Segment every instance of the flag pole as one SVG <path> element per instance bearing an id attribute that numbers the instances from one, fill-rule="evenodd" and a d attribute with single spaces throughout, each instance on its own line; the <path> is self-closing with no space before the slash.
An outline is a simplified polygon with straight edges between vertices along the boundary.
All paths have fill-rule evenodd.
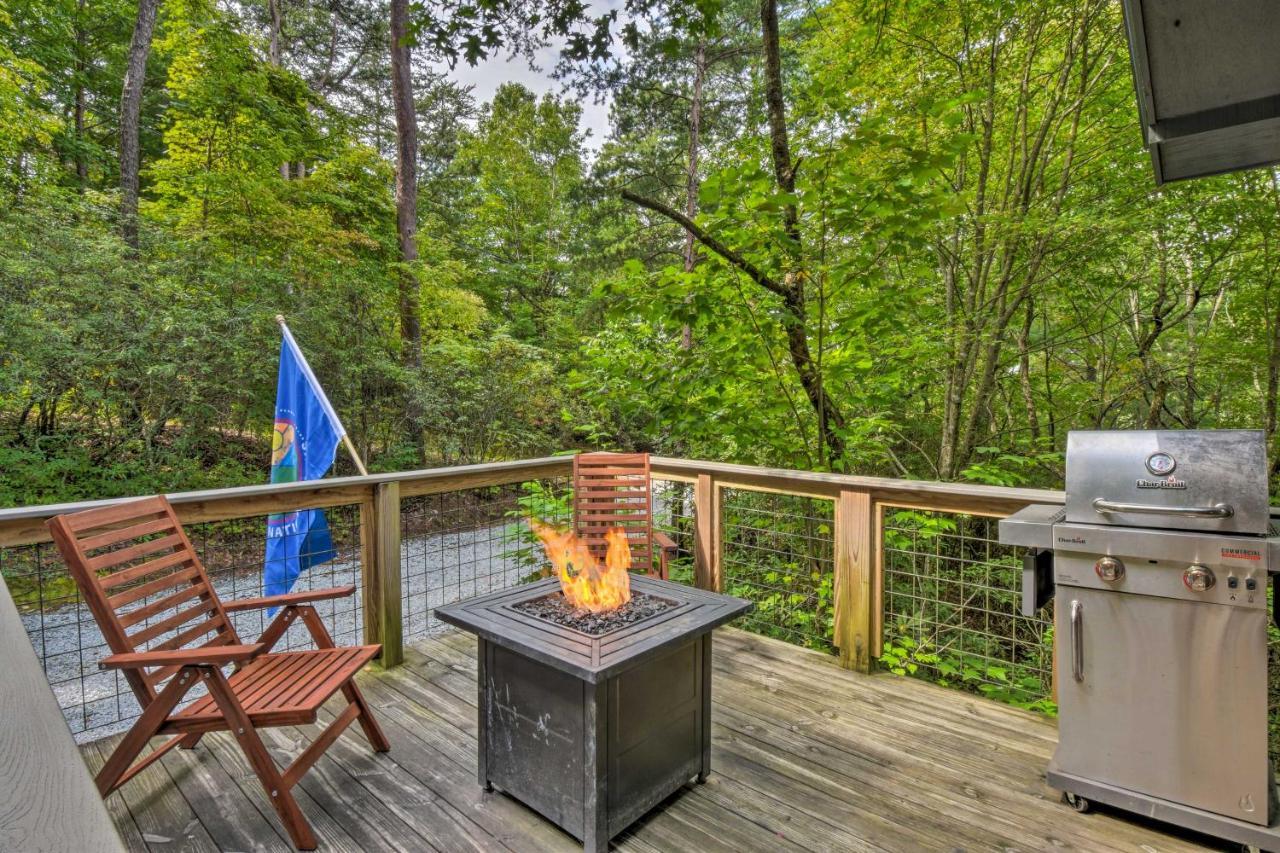
<path id="1" fill-rule="evenodd" d="M 344 446 L 350 455 L 359 473 L 364 476 L 368 475 L 367 469 L 363 461 L 357 451 L 346 430 L 344 424 L 342 439 Z M 286 332 L 288 331 L 287 323 L 283 314 L 277 314 L 275 318 L 280 327 Z"/>

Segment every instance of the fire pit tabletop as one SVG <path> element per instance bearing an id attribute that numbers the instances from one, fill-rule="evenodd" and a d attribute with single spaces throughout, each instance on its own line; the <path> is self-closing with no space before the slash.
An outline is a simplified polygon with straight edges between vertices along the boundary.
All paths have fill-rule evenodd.
<path id="1" fill-rule="evenodd" d="M 751 601 L 640 575 L 631 576 L 632 590 L 674 602 L 675 606 L 650 617 L 596 636 L 517 610 L 514 605 L 559 592 L 558 580 L 551 578 L 436 608 L 433 613 L 442 621 L 476 634 L 488 641 L 593 684 L 601 683 L 623 670 L 636 659 L 687 640 L 690 635 L 704 633 L 726 623 L 752 608 Z"/>

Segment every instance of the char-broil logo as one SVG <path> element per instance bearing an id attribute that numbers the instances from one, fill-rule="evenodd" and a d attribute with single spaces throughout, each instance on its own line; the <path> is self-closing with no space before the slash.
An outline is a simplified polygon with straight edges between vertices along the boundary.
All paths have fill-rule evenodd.
<path id="1" fill-rule="evenodd" d="M 1184 490 L 1188 488 L 1187 482 L 1172 475 L 1161 479 L 1138 478 L 1135 486 L 1139 489 L 1172 490 Z"/>
<path id="2" fill-rule="evenodd" d="M 1257 550 L 1246 548 L 1221 548 L 1221 557 L 1225 559 L 1237 559 L 1255 561 L 1261 560 L 1261 552 Z"/>
<path id="3" fill-rule="evenodd" d="M 1067 544 L 1088 545 L 1087 541 L 1084 537 L 1076 536 L 1064 536 L 1060 535 L 1056 537 L 1056 541 L 1060 544 Z"/>

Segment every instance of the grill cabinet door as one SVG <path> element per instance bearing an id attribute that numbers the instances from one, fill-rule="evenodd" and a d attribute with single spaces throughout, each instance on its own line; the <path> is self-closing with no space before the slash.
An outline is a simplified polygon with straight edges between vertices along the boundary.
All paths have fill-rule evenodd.
<path id="1" fill-rule="evenodd" d="M 1058 587 L 1058 657 L 1059 743 L 1055 761 L 1061 771 L 1255 823 L 1268 823 L 1266 611 L 1074 587 Z"/>

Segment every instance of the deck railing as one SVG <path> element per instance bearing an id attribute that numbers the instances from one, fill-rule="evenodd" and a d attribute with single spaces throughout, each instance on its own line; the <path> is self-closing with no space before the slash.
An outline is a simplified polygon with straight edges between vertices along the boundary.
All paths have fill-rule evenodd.
<path id="1" fill-rule="evenodd" d="M 755 599 L 757 607 L 744 626 L 805 645 L 836 650 L 846 666 L 868 672 L 876 659 L 897 673 L 919 675 L 1025 706 L 1047 708 L 1052 700 L 1052 611 L 1030 618 L 1018 615 L 1020 550 L 995 543 L 995 520 L 1032 503 L 1063 503 L 1062 492 L 856 476 L 662 458 L 653 460 L 653 475 L 692 484 L 697 532 L 698 584 Z"/>
<path id="2" fill-rule="evenodd" d="M 421 631 L 431 607 L 520 578 L 501 532 L 512 525 L 505 514 L 520 509 L 516 499 L 532 486 L 566 479 L 571 460 L 561 457 L 482 465 L 171 494 L 171 501 L 201 554 L 216 589 L 225 600 L 261 596 L 266 521 L 270 514 L 312 507 L 326 509 L 338 557 L 304 572 L 296 589 L 352 584 L 359 588 L 354 597 L 317 605 L 330 633 L 340 643 L 374 642 L 384 644 L 383 664 L 393 666 L 401 661 L 405 633 Z M 107 500 L 0 510 L 0 571 L 18 607 L 24 625 L 70 727 L 81 742 L 120 731 L 140 711 L 119 671 L 100 671 L 96 663 L 107 654 L 105 642 L 50 541 L 45 523 L 51 516 L 119 501 Z M 262 611 L 232 615 L 238 632 L 249 639 L 257 636 L 265 625 Z M 298 625 L 282 640 L 282 649 L 309 646 L 310 636 Z M 170 612 L 153 613 L 147 623 L 162 621 Z M 459 538 L 470 538 L 470 549 L 457 546 Z"/>
<path id="3" fill-rule="evenodd" d="M 839 475 L 654 457 L 655 520 L 683 549 L 672 578 L 750 598 L 758 605 L 742 627 L 839 654 L 844 665 L 865 671 L 879 658 L 883 666 L 1026 705 L 1042 706 L 1052 697 L 1052 618 L 1018 616 L 1018 553 L 995 543 L 994 519 L 1031 503 L 1061 503 L 1060 492 Z M 302 585 L 357 584 L 356 599 L 333 604 L 323 614 L 337 640 L 383 643 L 383 666 L 401 662 L 405 640 L 442 629 L 430 612 L 443 603 L 522 582 L 536 575 L 538 563 L 523 517 L 568 521 L 569 457 L 549 458 L 169 495 L 198 545 L 221 594 L 228 598 L 259 595 L 266 516 L 311 506 L 327 509 L 340 557 L 304 574 Z M 111 501 L 0 510 L 0 567 L 72 730 L 84 741 L 116 731 L 138 712 L 122 679 L 95 666 L 106 648 L 50 543 L 44 523 L 51 516 Z M 256 636 L 260 622 L 238 624 L 245 636 Z"/>

